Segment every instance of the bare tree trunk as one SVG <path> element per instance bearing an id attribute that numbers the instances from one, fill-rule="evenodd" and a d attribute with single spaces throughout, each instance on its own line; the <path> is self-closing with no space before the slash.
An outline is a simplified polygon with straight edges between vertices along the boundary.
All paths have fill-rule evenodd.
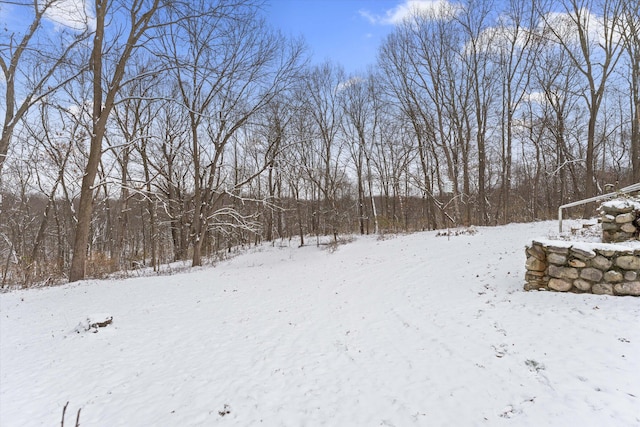
<path id="1" fill-rule="evenodd" d="M 630 98 L 631 120 L 631 134 L 630 138 L 631 146 L 630 152 L 631 156 L 632 176 L 633 182 L 640 182 L 640 5 L 637 1 L 631 0 L 623 0 L 623 13 L 627 27 L 623 35 L 625 42 L 625 47 L 631 66 L 630 75 Z"/>
<path id="2" fill-rule="evenodd" d="M 93 187 L 102 152 L 102 144 L 108 120 L 109 115 L 114 106 L 116 95 L 120 88 L 127 64 L 140 39 L 147 30 L 151 18 L 159 7 L 159 0 L 153 0 L 147 11 L 138 16 L 145 0 L 134 0 L 129 10 L 131 19 L 131 26 L 126 43 L 115 64 L 113 74 L 104 98 L 102 85 L 103 71 L 103 55 L 105 35 L 105 23 L 111 0 L 95 0 L 95 28 L 90 64 L 93 91 L 92 130 L 90 141 L 89 157 L 85 167 L 81 187 L 78 214 L 78 220 L 73 248 L 73 255 L 68 280 L 72 282 L 84 279 L 86 258 L 93 207 Z"/>
<path id="3" fill-rule="evenodd" d="M 108 116 L 108 110 L 103 112 L 102 102 L 103 98 L 102 83 L 102 54 L 107 4 L 106 0 L 96 0 L 96 26 L 91 57 L 91 64 L 93 92 L 93 109 L 92 113 L 93 123 L 90 145 L 89 157 L 84 172 L 81 186 L 80 199 L 78 211 L 78 222 L 76 229 L 72 261 L 69 274 L 69 281 L 72 282 L 84 279 L 88 243 L 93 204 L 93 186 L 102 154 L 102 142 L 106 126 L 106 116 Z"/>
<path id="4" fill-rule="evenodd" d="M 300 240 L 300 246 L 304 246 L 305 243 L 304 238 L 304 231 L 301 204 L 302 203 L 299 198 L 299 190 L 296 185 L 292 186 L 292 191 L 294 194 L 294 200 L 296 207 L 296 211 L 298 223 L 298 229 Z"/>
<path id="5" fill-rule="evenodd" d="M 199 120 L 197 112 L 190 112 L 191 124 L 192 151 L 194 172 L 194 211 L 192 223 L 192 229 L 190 233 L 194 238 L 192 260 L 192 266 L 202 266 L 202 230 L 206 227 L 203 209 L 203 196 L 201 186 L 200 150 L 198 138 L 198 124 Z"/>
<path id="6" fill-rule="evenodd" d="M 124 147 L 125 152 L 120 160 L 121 168 L 120 197 L 119 204 L 115 205 L 117 209 L 114 227 L 113 246 L 113 251 L 111 255 L 111 271 L 114 272 L 121 269 L 121 257 L 124 249 L 125 235 L 128 228 L 129 218 L 129 209 L 128 205 L 129 197 L 128 167 L 129 159 L 129 147 Z"/>
<path id="7" fill-rule="evenodd" d="M 357 199 L 357 208 L 359 224 L 359 231 L 361 235 L 365 235 L 365 222 L 364 199 L 365 195 L 364 194 L 363 180 L 362 165 L 362 158 L 360 158 L 359 164 L 357 168 L 357 190 L 358 194 Z"/>

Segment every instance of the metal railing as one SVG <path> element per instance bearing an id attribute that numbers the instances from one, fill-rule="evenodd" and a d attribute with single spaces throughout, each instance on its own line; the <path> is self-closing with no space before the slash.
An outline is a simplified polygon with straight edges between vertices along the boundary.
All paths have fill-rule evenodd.
<path id="1" fill-rule="evenodd" d="M 601 195 L 578 201 L 569 203 L 562 205 L 558 208 L 559 232 L 562 233 L 562 210 L 566 208 L 577 206 L 588 203 L 598 201 L 615 197 L 624 194 L 640 191 L 640 182 L 639 182 L 623 188 L 617 191 Z"/>

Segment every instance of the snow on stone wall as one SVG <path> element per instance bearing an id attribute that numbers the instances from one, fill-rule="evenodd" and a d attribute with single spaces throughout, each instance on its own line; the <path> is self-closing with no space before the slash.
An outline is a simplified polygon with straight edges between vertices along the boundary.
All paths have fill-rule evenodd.
<path id="1" fill-rule="evenodd" d="M 612 242 L 621 242 L 634 239 L 638 239 L 638 234 L 640 223 L 639 219 L 640 215 L 640 203 L 635 199 L 616 199 L 602 204 L 600 208 L 602 227 L 602 241 L 607 243 Z"/>

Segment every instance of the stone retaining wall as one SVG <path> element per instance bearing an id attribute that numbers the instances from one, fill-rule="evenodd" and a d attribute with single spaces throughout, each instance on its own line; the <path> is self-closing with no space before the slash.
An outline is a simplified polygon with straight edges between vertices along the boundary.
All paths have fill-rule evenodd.
<path id="1" fill-rule="evenodd" d="M 625 200 L 615 200 L 603 203 L 600 207 L 602 230 L 602 241 L 606 243 L 613 242 L 620 242 L 637 239 L 640 225 L 640 213 L 638 203 L 635 198 Z"/>
<path id="2" fill-rule="evenodd" d="M 526 263 L 525 290 L 543 289 L 564 292 L 588 293 L 612 295 L 627 295 L 640 296 L 640 249 L 623 247 L 619 245 L 615 245 L 580 243 L 561 241 L 534 241 L 526 249 L 527 259 Z"/>

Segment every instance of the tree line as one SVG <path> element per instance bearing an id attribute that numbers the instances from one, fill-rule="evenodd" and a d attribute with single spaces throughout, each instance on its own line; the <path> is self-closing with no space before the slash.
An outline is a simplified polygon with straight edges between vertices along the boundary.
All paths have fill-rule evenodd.
<path id="1" fill-rule="evenodd" d="M 91 10 L 68 9 L 69 1 L 8 2 L 1 8 L 30 18 L 6 23 L 0 37 L 3 127 L 0 141 L 0 262 L 2 286 L 19 283 L 25 286 L 51 281 L 76 280 L 146 266 L 153 268 L 174 261 L 189 260 L 194 267 L 239 245 L 296 237 L 301 245 L 319 236 L 397 232 L 476 224 L 490 225 L 552 218 L 559 204 L 592 196 L 640 180 L 640 5 L 634 0 L 532 0 L 440 2 L 427 9 L 416 10 L 395 27 L 379 48 L 377 62 L 363 72 L 347 74 L 338 63 L 312 63 L 302 39 L 288 37 L 265 23 L 263 4 L 250 0 L 94 0 Z"/>

